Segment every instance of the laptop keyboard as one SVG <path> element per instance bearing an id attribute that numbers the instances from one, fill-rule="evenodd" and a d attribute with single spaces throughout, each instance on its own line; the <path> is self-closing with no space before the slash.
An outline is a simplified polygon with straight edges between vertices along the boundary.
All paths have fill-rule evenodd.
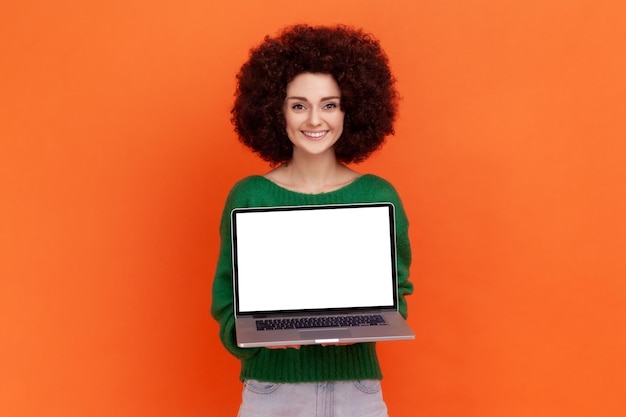
<path id="1" fill-rule="evenodd" d="M 338 327 L 373 326 L 384 325 L 386 324 L 381 314 L 371 314 L 369 315 L 341 316 L 320 316 L 274 319 L 262 319 L 256 320 L 256 326 L 258 331 L 272 330 L 295 329 L 327 328 Z"/>

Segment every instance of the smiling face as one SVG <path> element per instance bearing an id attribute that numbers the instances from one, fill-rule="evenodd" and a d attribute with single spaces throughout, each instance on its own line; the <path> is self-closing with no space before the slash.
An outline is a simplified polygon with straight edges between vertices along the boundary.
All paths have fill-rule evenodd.
<path id="1" fill-rule="evenodd" d="M 341 96 L 339 86 L 330 74 L 302 73 L 295 77 L 292 82 L 288 84 L 286 97 L 283 110 L 285 117 L 287 134 L 294 147 L 294 158 L 298 155 L 321 155 L 330 153 L 334 154 L 333 146 L 340 137 L 343 131 L 344 113 L 340 107 L 340 100 Z"/>

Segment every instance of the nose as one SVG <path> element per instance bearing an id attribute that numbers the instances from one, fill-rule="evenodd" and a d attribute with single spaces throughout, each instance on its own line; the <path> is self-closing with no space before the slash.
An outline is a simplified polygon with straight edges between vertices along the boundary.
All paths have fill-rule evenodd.
<path id="1" fill-rule="evenodd" d="M 308 120 L 309 124 L 313 126 L 317 126 L 321 124 L 322 123 L 322 119 L 320 113 L 320 112 L 317 108 L 314 108 L 309 112 L 309 116 Z"/>

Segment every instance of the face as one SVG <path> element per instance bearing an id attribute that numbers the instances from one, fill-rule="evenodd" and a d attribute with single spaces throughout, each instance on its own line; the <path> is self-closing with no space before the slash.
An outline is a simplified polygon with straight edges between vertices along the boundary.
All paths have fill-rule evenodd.
<path id="1" fill-rule="evenodd" d="M 302 73 L 295 77 L 292 82 L 288 84 L 284 108 L 287 134 L 294 147 L 294 158 L 297 154 L 312 155 L 320 155 L 330 153 L 334 154 L 333 146 L 341 136 L 343 130 L 344 114 L 340 107 L 340 88 L 330 74 Z"/>

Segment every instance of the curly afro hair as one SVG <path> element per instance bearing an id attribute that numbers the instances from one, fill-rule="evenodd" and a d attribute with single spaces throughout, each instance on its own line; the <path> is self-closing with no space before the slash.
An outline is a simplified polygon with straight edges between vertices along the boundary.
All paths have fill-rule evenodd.
<path id="1" fill-rule="evenodd" d="M 395 88 L 395 79 L 390 70 L 387 56 L 373 36 L 357 29 L 342 25 L 330 27 L 322 26 L 295 25 L 285 29 L 275 37 L 266 36 L 261 44 L 251 50 L 248 61 L 244 63 L 237 75 L 237 85 L 231 120 L 242 143 L 249 147 L 262 158 L 274 166 L 292 159 L 293 147 L 287 136 L 283 108 L 287 86 L 297 75 L 305 72 L 330 74 L 336 81 L 341 91 L 341 108 L 345 112 L 343 134 L 335 146 L 335 153 L 339 161 L 346 163 L 361 162 L 382 145 L 386 137 L 394 133 L 393 124 L 397 110 L 398 95 Z"/>

